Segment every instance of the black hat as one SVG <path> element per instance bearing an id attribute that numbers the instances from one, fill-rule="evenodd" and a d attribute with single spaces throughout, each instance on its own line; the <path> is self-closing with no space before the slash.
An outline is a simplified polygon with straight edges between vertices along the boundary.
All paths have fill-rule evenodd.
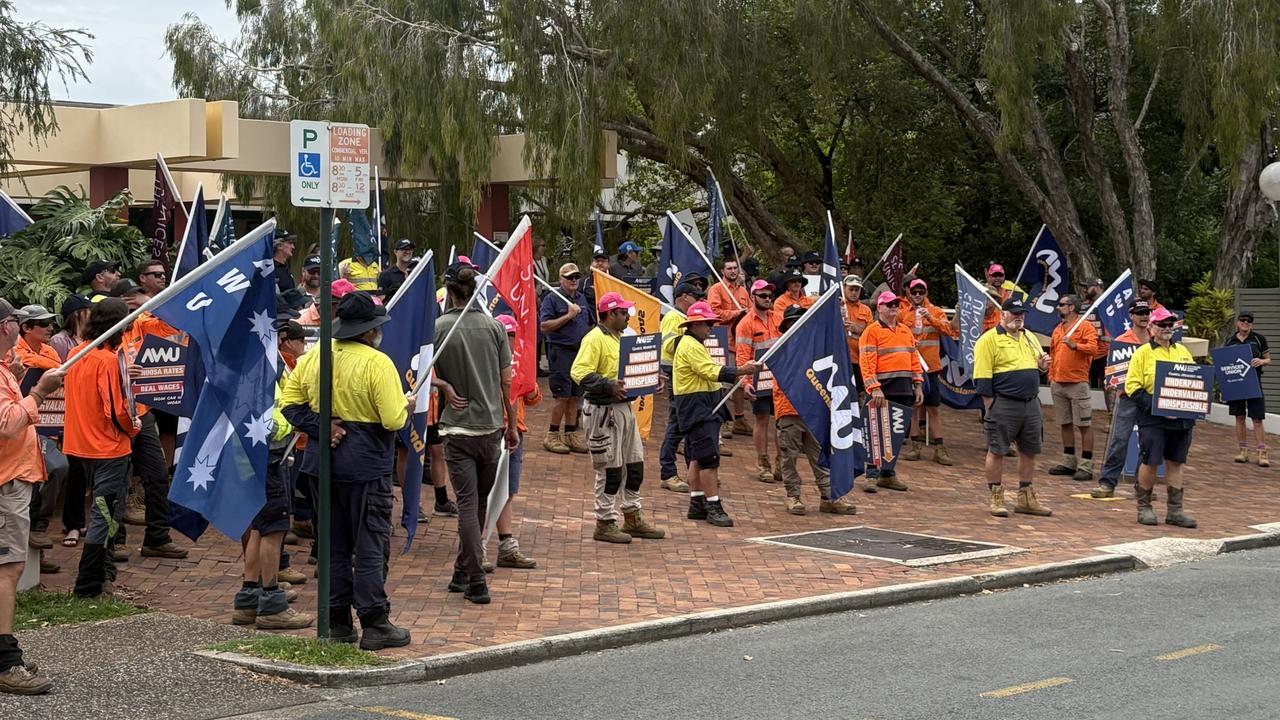
<path id="1" fill-rule="evenodd" d="M 318 268 L 321 266 L 321 261 L 319 255 L 312 255 L 305 258 L 302 266 L 304 270 L 308 270 Z"/>
<path id="2" fill-rule="evenodd" d="M 800 268 L 803 263 L 799 257 L 793 256 L 787 261 L 786 266 L 788 268 Z"/>
<path id="3" fill-rule="evenodd" d="M 806 309 L 797 305 L 791 305 L 784 312 L 778 329 L 783 332 L 790 327 L 805 314 Z"/>
<path id="4" fill-rule="evenodd" d="M 1136 314 L 1150 314 L 1151 310 L 1149 302 L 1144 300 L 1136 299 L 1129 303 L 1128 308 L 1128 312 Z"/>
<path id="5" fill-rule="evenodd" d="M 1025 313 L 1026 309 L 1024 301 L 1018 296 L 1011 296 L 1009 299 L 1005 300 L 1002 306 L 1003 311 L 1014 313 Z"/>
<path id="6" fill-rule="evenodd" d="M 1246 319 L 1251 322 L 1255 321 L 1254 320 L 1254 315 L 1252 311 L 1242 310 L 1237 315 L 1237 320 L 1242 320 Z"/>
<path id="7" fill-rule="evenodd" d="M 277 227 L 275 231 L 274 241 L 275 243 L 288 242 L 296 242 L 297 238 L 296 234 L 284 228 Z"/>
<path id="8" fill-rule="evenodd" d="M 406 238 L 402 238 L 395 243 L 394 249 L 396 251 L 408 249 L 411 250 L 413 249 L 413 245 L 412 241 Z"/>
<path id="9" fill-rule="evenodd" d="M 740 264 L 743 271 L 750 277 L 755 277 L 759 276 L 760 270 L 760 264 L 758 259 L 754 257 L 749 257 L 741 260 Z"/>
<path id="10" fill-rule="evenodd" d="M 803 257 L 803 263 L 815 263 L 822 264 L 822 257 L 815 251 L 807 251 Z"/>
<path id="11" fill-rule="evenodd" d="M 445 282 L 456 282 L 458 279 L 458 274 L 464 269 L 478 270 L 478 267 L 468 261 L 456 261 L 445 269 L 443 277 Z"/>
<path id="12" fill-rule="evenodd" d="M 593 251 L 593 259 L 598 258 L 606 258 L 610 257 L 610 256 L 607 250 L 605 250 L 603 246 L 599 246 L 598 248 Z"/>
<path id="13" fill-rule="evenodd" d="M 1146 286 L 1154 293 L 1158 292 L 1157 286 L 1153 280 L 1145 279 L 1140 279 L 1136 282 L 1138 286 Z"/>
<path id="14" fill-rule="evenodd" d="M 86 266 L 82 274 L 82 282 L 86 285 L 90 284 L 99 273 L 106 271 L 117 271 L 119 267 L 119 263 L 114 261 L 95 261 Z"/>
<path id="15" fill-rule="evenodd" d="M 346 294 L 339 302 L 336 311 L 336 319 L 333 325 L 333 337 L 337 339 L 351 339 L 380 326 L 390 320 L 384 307 L 374 303 L 372 296 L 362 291 Z"/>
<path id="16" fill-rule="evenodd" d="M 124 278 L 117 281 L 110 291 L 110 296 L 118 298 L 122 298 L 135 293 L 142 292 L 140 285 L 133 280 L 128 278 Z"/>
<path id="17" fill-rule="evenodd" d="M 285 290 L 277 294 L 277 305 L 282 305 L 295 310 L 306 308 L 314 303 L 312 297 L 298 288 L 294 287 Z"/>
<path id="18" fill-rule="evenodd" d="M 307 338 L 307 332 L 300 324 L 292 320 L 278 321 L 276 325 L 279 340 L 300 340 Z"/>
<path id="19" fill-rule="evenodd" d="M 803 274 L 800 270 L 794 268 L 782 274 L 784 288 L 792 282 L 797 280 L 807 286 L 808 281 L 808 277 Z"/>
<path id="20" fill-rule="evenodd" d="M 706 294 L 704 290 L 686 280 L 683 280 L 675 287 L 672 298 L 687 294 L 699 299 L 704 298 Z"/>
<path id="21" fill-rule="evenodd" d="M 709 285 L 708 280 L 702 274 L 695 272 L 690 272 L 681 276 L 681 283 L 687 282 L 692 284 L 696 281 L 700 281 L 704 288 Z"/>
<path id="22" fill-rule="evenodd" d="M 60 309 L 63 320 L 66 321 L 71 315 L 80 310 L 92 308 L 92 303 L 87 297 L 77 294 L 71 294 L 63 302 Z"/>

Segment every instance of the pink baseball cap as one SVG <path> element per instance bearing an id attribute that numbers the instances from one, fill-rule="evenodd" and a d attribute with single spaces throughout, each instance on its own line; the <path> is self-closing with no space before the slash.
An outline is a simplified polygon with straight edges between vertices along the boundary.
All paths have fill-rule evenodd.
<path id="1" fill-rule="evenodd" d="M 880 294 L 877 299 L 877 305 L 895 305 L 900 303 L 901 299 L 891 291 L 885 291 Z"/>
<path id="2" fill-rule="evenodd" d="M 332 282 L 331 287 L 331 296 L 333 300 L 337 300 L 348 294 L 356 291 L 355 287 L 348 279 L 340 279 Z"/>
<path id="3" fill-rule="evenodd" d="M 506 333 L 513 334 L 517 332 L 518 327 L 516 319 L 512 316 L 508 314 L 500 314 L 495 318 L 503 327 Z"/>
<path id="4" fill-rule="evenodd" d="M 923 279 L 917 278 L 911 281 L 908 286 L 909 289 L 913 289 L 918 286 L 919 286 L 927 290 L 928 288 L 927 283 Z"/>
<path id="5" fill-rule="evenodd" d="M 1176 320 L 1177 316 L 1165 308 L 1161 307 L 1152 312 L 1150 318 L 1150 322 L 1154 324 L 1172 318 Z"/>
<path id="6" fill-rule="evenodd" d="M 636 303 L 626 301 L 619 292 L 608 292 L 599 298 L 597 305 L 598 312 L 605 313 L 617 309 L 631 309 Z"/>
<path id="7" fill-rule="evenodd" d="M 758 279 L 751 284 L 750 291 L 753 294 L 762 290 L 768 290 L 772 292 L 776 290 L 775 286 L 767 281 L 762 279 Z"/>
<path id="8" fill-rule="evenodd" d="M 702 322 L 717 323 L 720 318 L 706 301 L 699 301 L 690 306 L 686 314 L 686 319 L 682 324 L 683 327 L 694 323 Z"/>
<path id="9" fill-rule="evenodd" d="M 997 263 L 993 263 L 987 267 L 986 272 L 990 274 L 998 273 L 1003 275 L 1005 272 L 1003 266 Z"/>

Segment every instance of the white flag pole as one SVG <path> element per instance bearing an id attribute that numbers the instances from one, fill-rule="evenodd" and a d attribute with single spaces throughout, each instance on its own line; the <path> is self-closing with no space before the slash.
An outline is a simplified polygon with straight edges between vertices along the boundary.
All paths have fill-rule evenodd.
<path id="1" fill-rule="evenodd" d="M 1127 268 L 1121 275 L 1106 288 L 1099 298 L 1106 298 L 1122 283 L 1127 279 L 1131 277 L 1131 271 Z M 1069 337 L 1079 326 L 1084 321 L 1101 306 L 1101 303 L 1095 301 L 1080 317 L 1066 334 Z"/>
<path id="2" fill-rule="evenodd" d="M 184 217 L 190 218 L 172 175 L 162 155 L 157 152 L 156 157 L 157 165 L 161 170 L 179 211 L 183 213 Z"/>
<path id="3" fill-rule="evenodd" d="M 886 250 L 876 264 L 868 272 L 864 282 L 870 278 L 871 274 L 878 270 L 881 270 L 883 264 L 887 259 L 892 251 L 900 242 L 903 238 L 904 234 L 900 232 L 894 241 Z"/>
<path id="4" fill-rule="evenodd" d="M 166 302 L 225 263 L 250 244 L 275 231 L 275 218 L 266 221 L 213 258 L 201 264 L 195 269 L 150 299 L 66 360 L 57 370 L 65 371 L 113 335 L 129 326 L 132 322 L 143 314 Z"/>
<path id="5" fill-rule="evenodd" d="M 539 276 L 535 272 L 534 279 L 550 292 L 567 304 L 573 304 L 558 289 Z M 493 243 L 478 232 L 473 232 L 474 236 L 494 250 L 500 252 L 500 248 Z"/>
<path id="6" fill-rule="evenodd" d="M 374 229 L 377 235 L 377 241 L 379 253 L 379 262 L 385 256 L 385 252 L 383 236 L 382 209 L 381 202 L 380 189 L 379 168 L 375 165 L 373 171 L 374 204 L 375 212 L 375 218 Z"/>
<path id="7" fill-rule="evenodd" d="M 1014 285 L 1019 285 L 1024 274 L 1030 262 L 1034 255 L 1036 247 L 1048 225 L 1043 224 L 1035 237 L 1026 257 L 1014 281 Z"/>
<path id="8" fill-rule="evenodd" d="M 674 227 L 679 230 L 689 244 L 700 256 L 707 264 L 711 273 L 715 276 L 717 280 L 728 292 L 730 298 L 739 312 L 743 311 L 744 309 L 733 294 L 732 289 L 717 271 L 705 253 L 692 239 L 682 225 L 669 210 L 666 213 L 669 224 L 674 222 Z"/>

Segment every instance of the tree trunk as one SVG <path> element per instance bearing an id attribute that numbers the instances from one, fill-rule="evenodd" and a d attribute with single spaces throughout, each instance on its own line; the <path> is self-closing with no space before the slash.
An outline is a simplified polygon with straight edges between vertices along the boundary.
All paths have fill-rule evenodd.
<path id="1" fill-rule="evenodd" d="M 1256 248 L 1265 228 L 1276 220 L 1276 214 L 1262 195 L 1258 183 L 1258 177 L 1267 162 L 1268 150 L 1271 146 L 1271 129 L 1267 125 L 1245 148 L 1238 163 L 1232 186 L 1225 205 L 1223 219 L 1220 226 L 1218 251 L 1213 272 L 1214 287 L 1234 289 L 1247 282 L 1255 257 Z"/>

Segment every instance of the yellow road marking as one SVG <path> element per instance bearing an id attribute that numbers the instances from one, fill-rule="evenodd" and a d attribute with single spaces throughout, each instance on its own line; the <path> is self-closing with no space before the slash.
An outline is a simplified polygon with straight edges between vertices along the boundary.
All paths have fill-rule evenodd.
<path id="1" fill-rule="evenodd" d="M 1119 496 L 1115 496 L 1107 498 L 1093 498 L 1091 494 L 1087 493 L 1082 493 L 1078 494 L 1074 494 L 1070 495 L 1071 498 L 1089 500 L 1094 500 L 1104 502 L 1114 502 L 1125 501 L 1129 498 Z"/>
<path id="2" fill-rule="evenodd" d="M 1019 694 L 1064 685 L 1073 682 L 1071 678 L 1061 677 L 1054 677 L 981 693 L 980 697 L 991 698 L 1004 698 Z"/>
<path id="3" fill-rule="evenodd" d="M 1173 661 L 1183 659 L 1187 657 L 1215 651 L 1223 649 L 1223 646 L 1215 644 L 1206 644 L 1189 648 L 1156 656 L 1155 659 L 1161 661 Z"/>
<path id="4" fill-rule="evenodd" d="M 401 718 L 405 720 L 457 720 L 453 718 L 386 707 L 376 706 L 360 707 L 363 712 L 380 714 L 392 717 Z"/>

